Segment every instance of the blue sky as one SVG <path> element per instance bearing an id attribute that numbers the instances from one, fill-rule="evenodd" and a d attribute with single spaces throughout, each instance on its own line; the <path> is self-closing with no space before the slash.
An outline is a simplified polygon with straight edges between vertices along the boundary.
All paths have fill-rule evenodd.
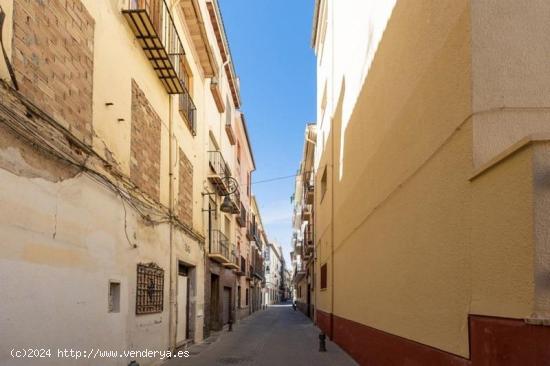
<path id="1" fill-rule="evenodd" d="M 226 31 L 237 73 L 240 79 L 242 108 L 246 118 L 256 162 L 257 169 L 253 176 L 253 182 L 294 174 L 298 168 L 302 152 L 304 131 L 306 123 L 314 121 L 316 104 L 315 93 L 315 58 L 310 43 L 314 0 L 219 0 Z M 259 202 L 263 222 L 271 241 L 276 241 L 282 245 L 287 260 L 289 260 L 292 206 L 289 201 L 294 189 L 294 179 L 285 179 L 267 183 L 253 184 L 253 190 Z"/>

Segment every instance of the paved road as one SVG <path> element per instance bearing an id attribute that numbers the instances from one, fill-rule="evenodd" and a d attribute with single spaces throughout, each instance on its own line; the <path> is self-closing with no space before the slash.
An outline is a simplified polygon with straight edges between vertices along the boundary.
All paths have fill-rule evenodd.
<path id="1" fill-rule="evenodd" d="M 266 310 L 257 312 L 246 318 L 233 328 L 233 332 L 221 332 L 214 335 L 202 344 L 189 347 L 191 357 L 178 360 L 174 359 L 167 362 L 165 366 L 182 366 L 186 365 L 201 366 L 222 365 L 257 366 L 286 365 L 291 366 L 295 365 L 318 366 L 357 365 L 354 361 L 335 344 L 327 340 L 327 353 L 318 352 L 319 343 L 318 338 L 319 331 L 308 318 L 298 311 L 294 312 L 289 305 L 271 306 Z"/>

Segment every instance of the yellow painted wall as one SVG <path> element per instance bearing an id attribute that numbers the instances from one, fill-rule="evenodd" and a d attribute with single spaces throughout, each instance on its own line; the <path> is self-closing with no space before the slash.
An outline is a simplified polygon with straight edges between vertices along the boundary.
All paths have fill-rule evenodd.
<path id="1" fill-rule="evenodd" d="M 531 315 L 534 297 L 533 259 L 535 255 L 533 217 L 534 212 L 533 171 L 533 148 L 527 147 L 472 180 L 472 209 L 471 264 L 472 288 L 470 313 L 506 317 L 523 318 Z"/>
<path id="2" fill-rule="evenodd" d="M 322 70 L 321 75 L 328 74 L 329 90 L 339 91 L 333 98 L 333 107 L 322 116 L 330 116 L 330 129 L 321 126 L 316 175 L 316 304 L 318 309 L 393 334 L 465 357 L 469 356 L 468 331 L 468 314 L 478 314 L 518 318 L 529 317 L 533 308 L 534 291 L 533 270 L 533 155 L 531 147 L 520 149 L 471 180 L 474 170 L 475 137 L 472 80 L 471 1 L 450 1 L 397 1 L 362 87 L 357 94 L 346 85 L 357 83 L 347 74 Z M 328 263 L 328 290 L 319 291 L 320 265 Z M 321 177 L 327 166 L 328 191 L 321 202 Z M 324 62 L 342 55 L 332 55 L 330 47 L 323 51 Z M 354 104 L 347 120 L 344 106 Z"/>

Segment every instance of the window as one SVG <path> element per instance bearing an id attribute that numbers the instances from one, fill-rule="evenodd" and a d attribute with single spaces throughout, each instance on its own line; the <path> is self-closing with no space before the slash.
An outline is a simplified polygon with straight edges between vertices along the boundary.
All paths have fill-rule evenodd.
<path id="1" fill-rule="evenodd" d="M 120 312 L 120 283 L 111 281 L 109 283 L 108 305 L 108 311 L 113 313 L 117 313 Z"/>
<path id="2" fill-rule="evenodd" d="M 181 56 L 180 61 L 180 74 L 181 80 L 190 95 L 192 94 L 192 77 L 189 71 L 189 69 L 185 63 L 185 58 Z"/>
<path id="3" fill-rule="evenodd" d="M 230 101 L 228 96 L 226 96 L 226 126 L 232 126 L 232 113 Z"/>
<path id="4" fill-rule="evenodd" d="M 321 201 L 322 201 L 326 193 L 327 189 L 327 166 L 325 166 L 323 172 L 321 180 L 321 192 L 320 190 L 321 196 Z"/>
<path id="5" fill-rule="evenodd" d="M 185 61 L 185 57 L 180 57 L 180 80 L 184 85 L 185 91 L 179 95 L 179 110 L 185 122 L 190 129 L 193 136 L 196 134 L 196 107 L 193 101 L 192 96 L 193 78 Z"/>
<path id="6" fill-rule="evenodd" d="M 136 298 L 136 314 L 144 314 L 159 313 L 163 311 L 164 270 L 154 263 L 144 264 L 139 263 L 137 267 Z"/>
<path id="7" fill-rule="evenodd" d="M 326 289 L 327 287 L 327 265 L 326 263 L 321 266 L 320 285 L 321 290 Z"/>
<path id="8" fill-rule="evenodd" d="M 249 290 L 250 289 L 246 288 L 246 292 L 245 293 L 246 297 L 245 301 L 245 305 L 248 306 L 249 302 Z"/>

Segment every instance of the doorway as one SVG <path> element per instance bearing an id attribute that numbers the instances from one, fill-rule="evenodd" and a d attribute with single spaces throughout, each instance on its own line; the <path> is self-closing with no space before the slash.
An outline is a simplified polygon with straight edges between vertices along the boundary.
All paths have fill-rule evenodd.
<path id="1" fill-rule="evenodd" d="M 210 313 L 211 325 L 212 329 L 217 329 L 219 322 L 219 315 L 218 311 L 219 307 L 219 276 L 215 275 L 216 274 L 211 274 L 211 281 L 210 304 Z"/>
<path id="2" fill-rule="evenodd" d="M 229 287 L 224 287 L 223 296 L 223 325 L 228 324 L 231 318 L 231 288 Z"/>
<path id="3" fill-rule="evenodd" d="M 179 262 L 178 268 L 177 289 L 177 316 L 176 339 L 176 343 L 180 344 L 189 338 L 189 285 L 188 268 Z"/>
<path id="4" fill-rule="evenodd" d="M 311 306 L 310 307 L 311 299 L 311 286 L 309 283 L 307 286 L 307 308 L 306 313 L 307 311 L 307 316 L 311 318 L 311 310 L 310 312 Z"/>

